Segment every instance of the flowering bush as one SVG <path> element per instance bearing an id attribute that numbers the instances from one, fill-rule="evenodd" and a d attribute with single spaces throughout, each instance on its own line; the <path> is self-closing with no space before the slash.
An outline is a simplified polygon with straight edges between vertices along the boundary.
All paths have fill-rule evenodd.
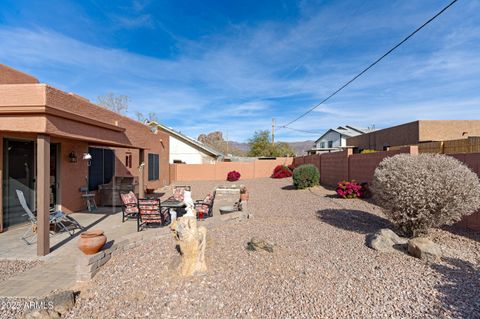
<path id="1" fill-rule="evenodd" d="M 292 175 L 292 169 L 291 169 L 287 166 L 283 165 L 279 165 L 274 168 L 273 173 L 271 177 L 274 178 L 284 178 L 291 177 Z"/>
<path id="2" fill-rule="evenodd" d="M 353 181 L 343 181 L 338 183 L 337 186 L 336 191 L 339 196 L 343 198 L 358 198 L 363 197 L 363 189 L 361 185 L 356 182 L 357 181 L 351 180 Z"/>
<path id="3" fill-rule="evenodd" d="M 230 171 L 227 175 L 227 180 L 232 182 L 235 181 L 239 180 L 241 176 L 241 174 L 239 172 L 235 171 Z"/>

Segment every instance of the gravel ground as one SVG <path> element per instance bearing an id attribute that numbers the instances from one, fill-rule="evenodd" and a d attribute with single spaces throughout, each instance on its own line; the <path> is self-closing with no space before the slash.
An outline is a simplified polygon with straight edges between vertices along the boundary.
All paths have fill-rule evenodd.
<path id="1" fill-rule="evenodd" d="M 370 249 L 364 245 L 366 234 L 390 226 L 378 207 L 365 201 L 335 199 L 332 192 L 319 187 L 311 190 L 294 190 L 289 187 L 290 180 L 259 179 L 242 182 L 250 189 L 250 209 L 254 214 L 254 219 L 245 222 L 229 223 L 209 229 L 206 257 L 209 269 L 207 273 L 184 279 L 177 276 L 169 266 L 176 253 L 173 238 L 154 245 L 146 244 L 115 256 L 82 292 L 75 308 L 68 314 L 68 318 L 281 318 L 480 318 L 480 238 L 474 233 L 455 234 L 450 230 L 436 230 L 429 236 L 443 247 L 445 257 L 438 264 L 429 264 L 400 252 L 385 254 Z M 246 251 L 245 245 L 254 235 L 275 244 L 273 253 Z M 191 182 L 194 199 L 201 198 L 219 182 Z"/>
<path id="2" fill-rule="evenodd" d="M 0 282 L 1 282 L 10 278 L 13 276 L 31 269 L 37 266 L 43 262 L 39 261 L 31 261 L 11 260 L 0 260 Z"/>

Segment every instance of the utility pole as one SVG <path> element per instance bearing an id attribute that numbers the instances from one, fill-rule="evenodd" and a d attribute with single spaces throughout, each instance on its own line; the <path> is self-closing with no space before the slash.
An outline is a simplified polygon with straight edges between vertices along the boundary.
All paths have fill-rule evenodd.
<path id="1" fill-rule="evenodd" d="M 276 145 L 275 144 L 275 118 L 272 118 L 272 146 Z"/>

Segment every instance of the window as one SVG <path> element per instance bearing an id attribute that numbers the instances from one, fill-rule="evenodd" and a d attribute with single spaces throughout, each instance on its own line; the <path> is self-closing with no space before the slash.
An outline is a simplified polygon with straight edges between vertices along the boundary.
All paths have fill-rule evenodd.
<path id="1" fill-rule="evenodd" d="M 333 148 L 333 141 L 328 141 L 328 148 Z"/>
<path id="2" fill-rule="evenodd" d="M 320 147 L 321 148 L 325 148 L 325 142 L 321 142 Z"/>
<path id="3" fill-rule="evenodd" d="M 149 153 L 148 156 L 148 180 L 150 181 L 159 180 L 159 154 L 153 154 Z"/>
<path id="4" fill-rule="evenodd" d="M 88 186 L 89 190 L 98 190 L 98 185 L 110 183 L 114 175 L 115 169 L 115 158 L 114 151 L 110 149 L 96 148 L 89 148 L 89 154 L 93 157 L 90 161 L 90 165 L 88 169 Z"/>
<path id="5" fill-rule="evenodd" d="M 125 161 L 125 166 L 128 168 L 132 168 L 132 155 L 129 151 L 128 153 L 127 151 Z"/>

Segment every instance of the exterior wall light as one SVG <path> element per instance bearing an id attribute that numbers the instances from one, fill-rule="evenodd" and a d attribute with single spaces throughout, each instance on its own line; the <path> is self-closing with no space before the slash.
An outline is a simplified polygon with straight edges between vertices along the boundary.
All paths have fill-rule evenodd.
<path id="1" fill-rule="evenodd" d="M 77 157 L 75 152 L 73 151 L 71 152 L 70 152 L 68 156 L 69 158 L 70 163 L 76 163 L 77 161 Z"/>
<path id="2" fill-rule="evenodd" d="M 84 153 L 83 156 L 83 160 L 87 160 L 87 165 L 89 166 L 91 165 L 91 161 L 92 157 L 91 154 L 87 153 Z"/>

